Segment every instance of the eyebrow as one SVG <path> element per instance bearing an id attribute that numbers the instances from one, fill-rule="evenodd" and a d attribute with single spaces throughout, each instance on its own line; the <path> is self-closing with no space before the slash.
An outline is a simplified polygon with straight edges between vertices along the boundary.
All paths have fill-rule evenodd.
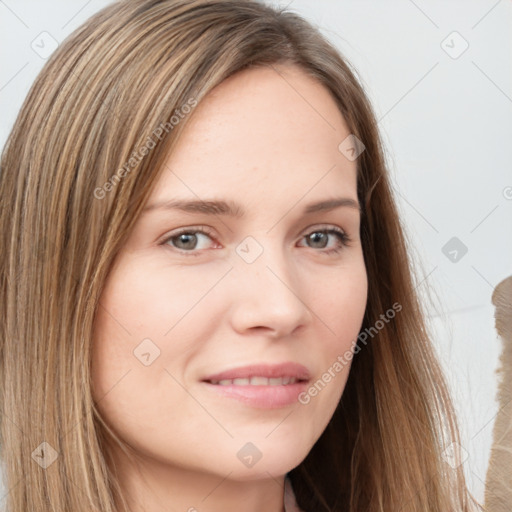
<path id="1" fill-rule="evenodd" d="M 157 210 L 177 210 L 189 213 L 212 215 L 220 215 L 238 218 L 244 217 L 245 211 L 241 205 L 233 201 L 221 200 L 188 200 L 173 199 L 169 200 L 164 200 L 148 205 L 144 208 L 142 213 L 145 213 Z M 305 215 L 323 211 L 330 211 L 337 208 L 344 207 L 354 209 L 361 214 L 361 208 L 359 202 L 351 198 L 343 197 L 324 200 L 309 204 L 304 208 L 303 213 Z"/>

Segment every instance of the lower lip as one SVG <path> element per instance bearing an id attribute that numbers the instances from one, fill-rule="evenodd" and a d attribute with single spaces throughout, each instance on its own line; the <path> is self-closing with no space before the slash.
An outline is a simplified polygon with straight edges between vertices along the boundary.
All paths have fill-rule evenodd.
<path id="1" fill-rule="evenodd" d="M 203 382 L 209 389 L 223 396 L 237 400 L 251 407 L 266 409 L 274 409 L 288 406 L 298 402 L 298 396 L 306 390 L 308 383 L 304 381 L 292 384 L 284 385 L 253 386 L 251 385 L 244 386 L 236 385 L 217 385 L 207 382 Z"/>

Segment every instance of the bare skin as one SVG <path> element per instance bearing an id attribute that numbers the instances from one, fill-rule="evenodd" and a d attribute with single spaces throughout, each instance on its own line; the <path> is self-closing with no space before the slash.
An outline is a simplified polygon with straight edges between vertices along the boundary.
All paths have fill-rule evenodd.
<path id="1" fill-rule="evenodd" d="M 360 212 L 348 206 L 306 214 L 302 211 L 311 203 L 344 196 L 357 202 L 356 167 L 337 147 L 350 133 L 342 116 L 326 88 L 293 66 L 246 70 L 223 82 L 197 106 L 147 204 L 173 199 L 235 201 L 246 211 L 242 218 L 153 208 L 142 214 L 107 279 L 95 325 L 93 352 L 93 392 L 104 419 L 133 450 L 138 462 L 133 466 L 116 450 L 122 485 L 133 512 L 262 512 L 283 512 L 283 483 L 286 473 L 300 464 L 325 429 L 342 395 L 350 368 L 350 361 L 306 404 L 297 402 L 273 408 L 257 406 L 218 393 L 202 379 L 212 374 L 255 363 L 271 364 L 291 361 L 305 366 L 310 373 L 308 387 L 320 380 L 341 354 L 351 349 L 361 327 L 367 299 L 367 277 L 359 234 Z M 144 358 L 153 358 L 157 346 L 160 354 L 147 366 L 133 353 L 144 339 Z M 339 237 L 327 231 L 336 227 L 351 238 L 345 247 Z M 208 234 L 198 233 L 191 228 L 207 228 Z M 246 457 L 261 458 L 251 466 Z M 185 227 L 189 238 L 177 234 Z"/>

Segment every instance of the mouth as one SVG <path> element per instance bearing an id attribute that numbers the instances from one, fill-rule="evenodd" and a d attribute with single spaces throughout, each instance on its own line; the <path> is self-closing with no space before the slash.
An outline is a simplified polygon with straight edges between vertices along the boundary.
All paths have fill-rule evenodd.
<path id="1" fill-rule="evenodd" d="M 252 365 L 229 370 L 206 377 L 202 381 L 208 390 L 223 398 L 234 399 L 247 406 L 262 409 L 272 409 L 286 407 L 298 402 L 298 395 L 305 390 L 310 380 L 310 373 L 305 366 L 292 362 L 275 365 Z"/>
<path id="2" fill-rule="evenodd" d="M 301 379 L 294 377 L 283 377 L 269 378 L 262 376 L 254 376 L 249 378 L 221 379 L 223 380 L 208 380 L 204 381 L 214 385 L 227 386 L 279 386 L 295 384 L 297 382 L 307 382 L 307 380 Z"/>

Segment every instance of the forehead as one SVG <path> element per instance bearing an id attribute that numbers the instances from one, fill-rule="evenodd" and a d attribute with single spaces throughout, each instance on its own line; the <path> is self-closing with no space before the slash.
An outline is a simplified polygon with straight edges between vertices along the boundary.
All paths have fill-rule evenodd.
<path id="1" fill-rule="evenodd" d="M 315 189 L 316 194 L 352 193 L 353 198 L 356 194 L 356 162 L 348 160 L 338 149 L 339 144 L 351 133 L 335 102 L 327 89 L 300 69 L 293 66 L 274 66 L 245 70 L 231 77 L 212 90 L 195 108 L 172 153 L 166 163 L 167 172 L 163 172 L 151 200 L 165 200 L 171 192 L 189 197 L 196 195 L 195 199 L 215 195 L 243 197 L 249 201 L 256 195 L 291 195 L 297 199 Z"/>

